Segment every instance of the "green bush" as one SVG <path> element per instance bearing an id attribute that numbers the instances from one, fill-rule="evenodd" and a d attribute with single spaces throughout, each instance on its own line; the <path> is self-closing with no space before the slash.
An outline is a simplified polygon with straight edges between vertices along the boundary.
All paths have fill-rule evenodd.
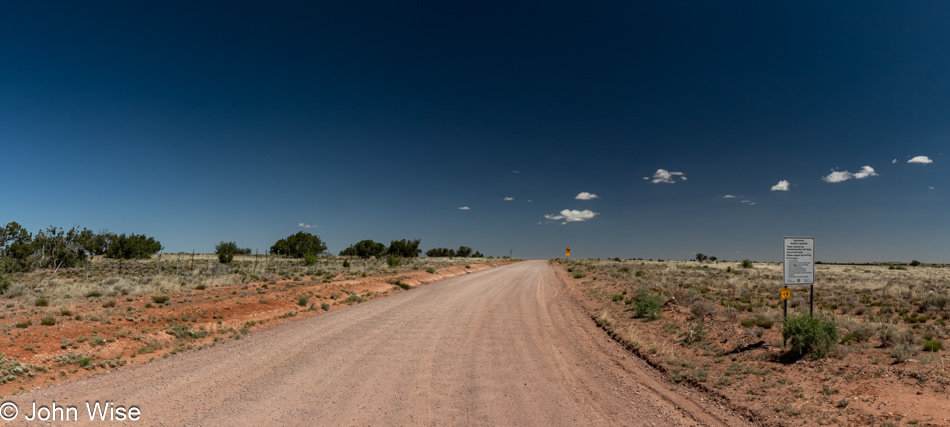
<path id="1" fill-rule="evenodd" d="M 35 300 L 35 306 L 40 307 L 44 307 L 48 306 L 48 300 L 44 298 L 39 298 Z"/>
<path id="2" fill-rule="evenodd" d="M 339 256 L 357 256 L 363 259 L 367 259 L 371 257 L 375 257 L 378 259 L 382 257 L 386 250 L 386 246 L 381 243 L 376 242 L 372 240 L 363 240 L 355 244 L 354 244 L 340 252 Z"/>
<path id="3" fill-rule="evenodd" d="M 279 240 L 271 247 L 270 252 L 273 254 L 278 254 L 295 258 L 302 258 L 306 254 L 311 253 L 316 254 L 323 253 L 327 248 L 324 242 L 318 236 L 301 231 L 295 234 Z"/>
<path id="4" fill-rule="evenodd" d="M 87 298 L 99 297 L 101 296 L 101 292 L 94 290 L 86 293 L 85 296 Z"/>
<path id="5" fill-rule="evenodd" d="M 349 261 L 348 260 L 344 260 L 342 264 L 343 267 L 345 268 L 349 268 L 351 265 Z"/>
<path id="6" fill-rule="evenodd" d="M 655 320 L 660 318 L 661 303 L 662 301 L 660 296 L 648 294 L 644 291 L 640 291 L 636 297 L 635 308 L 635 317 L 644 318 L 648 320 Z"/>
<path id="7" fill-rule="evenodd" d="M 802 356 L 807 355 L 815 359 L 826 357 L 838 341 L 839 335 L 834 316 L 823 319 L 813 316 L 806 312 L 802 312 L 790 315 L 785 321 L 782 333 L 784 339 L 789 341 L 792 352 Z"/>
<path id="8" fill-rule="evenodd" d="M 50 326 L 55 325 L 56 321 L 54 317 L 45 317 L 41 318 L 41 324 L 46 326 Z"/>
<path id="9" fill-rule="evenodd" d="M 742 262 L 741 266 L 744 268 L 751 268 L 753 267 L 753 263 L 752 261 L 748 259 L 744 259 Z"/>
<path id="10" fill-rule="evenodd" d="M 321 303 L 321 308 L 325 311 L 329 311 L 331 305 L 325 302 L 323 303 Z"/>
<path id="11" fill-rule="evenodd" d="M 32 324 L 31 320 L 27 319 L 27 320 L 15 323 L 15 327 L 20 328 L 24 328 L 24 329 L 32 325 Z"/>
<path id="12" fill-rule="evenodd" d="M 419 256 L 422 252 L 422 250 L 418 248 L 421 243 L 421 239 L 415 239 L 411 241 L 404 239 L 397 241 L 393 240 L 386 252 L 391 255 L 395 255 L 402 258 L 413 258 Z"/>
<path id="13" fill-rule="evenodd" d="M 617 302 L 623 300 L 623 295 L 621 294 L 614 294 L 612 297 L 612 301 L 615 302 Z"/>
<path id="14" fill-rule="evenodd" d="M 400 256 L 395 254 L 390 254 L 387 259 L 387 263 L 389 267 L 396 267 L 403 264 L 403 257 Z"/>
<path id="15" fill-rule="evenodd" d="M 431 267 L 427 267 L 429 268 L 426 268 L 426 272 L 430 273 L 431 274 L 435 274 L 437 270 Z"/>
<path id="16" fill-rule="evenodd" d="M 929 340 L 924 343 L 923 347 L 924 351 L 936 352 L 941 350 L 942 348 L 942 342 L 938 340 Z"/>
<path id="17" fill-rule="evenodd" d="M 317 256 L 316 254 L 312 252 L 307 252 L 309 253 L 304 254 L 304 264 L 308 266 L 312 266 L 316 264 L 317 260 Z"/>
<path id="18" fill-rule="evenodd" d="M 586 276 L 586 274 L 582 271 L 580 269 L 576 269 L 572 271 L 574 279 L 575 278 L 582 278 Z"/>
<path id="19" fill-rule="evenodd" d="M 405 290 L 407 290 L 411 289 L 411 286 L 400 281 L 398 281 L 394 284 Z"/>
<path id="20" fill-rule="evenodd" d="M 117 236 L 112 236 L 112 239 L 105 254 L 106 258 L 123 259 L 146 259 L 163 249 L 161 243 L 153 238 L 142 235 L 131 234 L 127 236 L 124 233 Z"/>
<path id="21" fill-rule="evenodd" d="M 168 301 L 169 297 L 164 295 L 162 296 L 153 296 L 152 298 L 153 302 L 160 304 L 163 304 Z"/>
<path id="22" fill-rule="evenodd" d="M 301 306 L 306 306 L 309 301 L 309 299 L 308 298 L 304 296 L 300 296 L 297 300 L 297 304 Z"/>

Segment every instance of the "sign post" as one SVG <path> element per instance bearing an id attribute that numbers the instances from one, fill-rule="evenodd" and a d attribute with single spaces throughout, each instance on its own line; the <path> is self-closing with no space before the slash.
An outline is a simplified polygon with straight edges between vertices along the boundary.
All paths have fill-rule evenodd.
<path id="1" fill-rule="evenodd" d="M 783 249 L 784 257 L 783 268 L 784 284 L 786 287 L 792 285 L 810 285 L 810 313 L 813 317 L 814 301 L 814 237 L 783 237 Z M 783 290 L 783 300 L 785 295 L 785 287 Z"/>
<path id="2" fill-rule="evenodd" d="M 569 257 L 570 255 L 571 250 L 570 247 L 568 247 L 565 249 L 566 257 Z"/>

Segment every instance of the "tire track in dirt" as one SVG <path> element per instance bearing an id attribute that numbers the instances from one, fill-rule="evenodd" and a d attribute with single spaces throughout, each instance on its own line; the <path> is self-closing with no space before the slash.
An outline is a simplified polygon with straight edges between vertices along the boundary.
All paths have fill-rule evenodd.
<path id="1" fill-rule="evenodd" d="M 742 425 L 746 422 L 721 410 L 706 408 L 675 392 L 657 374 L 610 339 L 581 312 L 545 261 L 528 261 L 461 276 L 323 315 L 305 318 L 249 334 L 245 338 L 104 375 L 37 390 L 10 398 L 20 409 L 19 422 L 31 412 L 31 404 L 77 406 L 80 424 L 89 424 L 84 402 L 112 401 L 119 405 L 140 407 L 142 425 Z"/>

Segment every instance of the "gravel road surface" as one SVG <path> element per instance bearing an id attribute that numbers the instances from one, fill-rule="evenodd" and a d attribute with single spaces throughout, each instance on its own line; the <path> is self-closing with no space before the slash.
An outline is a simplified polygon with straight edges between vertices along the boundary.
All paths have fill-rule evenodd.
<path id="1" fill-rule="evenodd" d="M 576 305 L 545 261 L 526 261 L 454 278 L 341 310 L 302 319 L 252 333 L 243 338 L 107 374 L 2 399 L 19 406 L 15 424 L 33 425 L 47 422 L 25 420 L 35 407 L 74 407 L 77 420 L 69 425 L 104 424 L 90 421 L 86 402 L 139 408 L 139 420 L 112 423 L 137 425 L 318 426 L 415 425 L 568 426 L 587 425 L 746 425 L 744 421 L 675 387 L 608 338 Z M 0 415 L 10 415 L 10 405 L 0 408 Z M 59 412 L 57 420 L 73 413 Z"/>

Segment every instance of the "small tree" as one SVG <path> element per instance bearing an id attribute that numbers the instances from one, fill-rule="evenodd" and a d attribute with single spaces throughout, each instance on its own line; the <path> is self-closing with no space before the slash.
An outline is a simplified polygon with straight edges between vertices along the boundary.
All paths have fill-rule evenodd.
<path id="1" fill-rule="evenodd" d="M 717 261 L 718 258 L 715 256 L 711 256 L 708 258 L 710 262 L 714 262 Z"/>
<path id="2" fill-rule="evenodd" d="M 422 240 L 417 238 L 411 241 L 404 239 L 397 241 L 393 240 L 387 250 L 388 254 L 394 255 L 405 258 L 414 258 L 423 252 L 418 248 Z"/>
<path id="3" fill-rule="evenodd" d="M 130 259 L 134 258 L 141 259 L 145 259 L 158 252 L 163 249 L 160 242 L 149 236 L 132 234 L 127 236 L 124 233 L 114 237 L 107 250 L 105 255 L 107 258 Z"/>
<path id="4" fill-rule="evenodd" d="M 909 265 L 915 267 L 920 265 L 921 263 L 917 260 L 912 260 Z"/>
<path id="5" fill-rule="evenodd" d="M 324 252 L 327 248 L 324 242 L 318 236 L 302 231 L 279 240 L 270 249 L 271 253 L 277 253 L 296 258 L 302 258 L 306 254 L 310 253 L 316 255 Z"/>
<path id="6" fill-rule="evenodd" d="M 235 242 L 226 242 L 222 241 L 217 245 L 215 247 L 215 252 L 218 256 L 219 262 L 223 264 L 228 264 L 233 260 L 234 254 L 238 252 L 239 249 Z"/>
<path id="7" fill-rule="evenodd" d="M 470 247 L 464 246 L 460 246 L 458 250 L 456 251 L 456 255 L 459 257 L 470 257 L 472 253 L 472 249 Z"/>
<path id="8" fill-rule="evenodd" d="M 385 253 L 386 249 L 385 245 L 371 240 L 363 240 L 354 244 L 339 253 L 342 256 L 357 256 L 363 259 L 367 259 L 371 257 L 380 258 Z"/>
<path id="9" fill-rule="evenodd" d="M 707 256 L 701 253 L 697 253 L 695 256 L 695 259 L 700 263 L 707 259 Z"/>

